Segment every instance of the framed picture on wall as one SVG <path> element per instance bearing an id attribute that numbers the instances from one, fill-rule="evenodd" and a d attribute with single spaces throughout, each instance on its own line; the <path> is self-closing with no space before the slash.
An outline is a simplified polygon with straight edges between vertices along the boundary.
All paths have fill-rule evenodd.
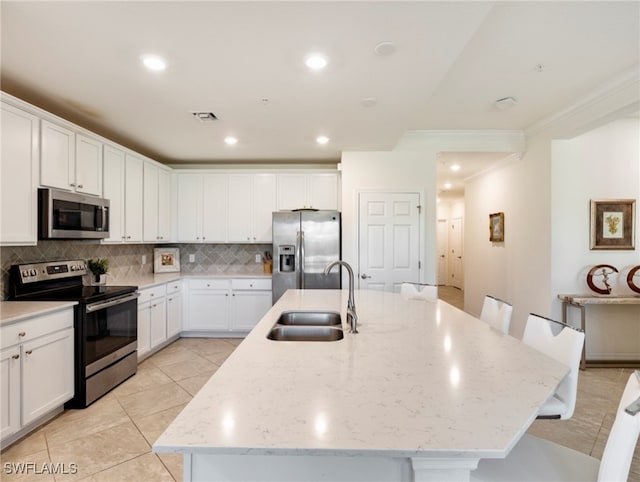
<path id="1" fill-rule="evenodd" d="M 154 273 L 173 272 L 180 272 L 180 254 L 178 248 L 154 248 Z"/>
<path id="2" fill-rule="evenodd" d="M 590 250 L 631 250 L 635 249 L 635 199 L 614 199 L 612 200 L 590 200 Z"/>
<path id="3" fill-rule="evenodd" d="M 498 213 L 494 213 L 489 215 L 489 220 L 490 242 L 504 242 L 504 215 L 503 211 Z"/>

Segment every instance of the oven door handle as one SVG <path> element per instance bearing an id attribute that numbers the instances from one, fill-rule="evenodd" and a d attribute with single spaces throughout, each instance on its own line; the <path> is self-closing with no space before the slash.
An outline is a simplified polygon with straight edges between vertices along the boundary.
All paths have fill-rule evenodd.
<path id="1" fill-rule="evenodd" d="M 140 296 L 139 292 L 135 291 L 137 292 L 131 294 L 106 301 L 98 302 L 90 304 L 86 306 L 86 313 L 91 313 L 103 309 L 125 303 L 134 300 Z"/>

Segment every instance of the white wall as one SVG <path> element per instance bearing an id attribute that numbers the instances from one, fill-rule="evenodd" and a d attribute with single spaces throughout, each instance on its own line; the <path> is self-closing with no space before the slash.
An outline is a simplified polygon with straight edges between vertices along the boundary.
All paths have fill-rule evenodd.
<path id="1" fill-rule="evenodd" d="M 552 200 L 551 223 L 551 288 L 552 316 L 561 319 L 561 303 L 556 298 L 557 293 L 591 293 L 584 279 L 590 268 L 597 264 L 611 264 L 620 271 L 620 275 L 611 277 L 613 294 L 634 294 L 626 285 L 626 275 L 632 266 L 640 264 L 640 251 L 639 242 L 640 224 L 636 218 L 636 250 L 590 250 L 590 223 L 589 204 L 591 199 L 614 199 L 623 198 L 640 199 L 640 121 L 635 117 L 618 120 L 570 140 L 557 140 L 552 142 L 551 163 L 551 196 Z M 640 352 L 640 305 L 621 306 L 587 306 L 587 358 L 596 359 L 624 358 L 637 359 Z M 579 326 L 579 310 L 570 309 L 572 324 Z"/>
<path id="2" fill-rule="evenodd" d="M 465 310 L 476 315 L 480 313 L 484 296 L 491 294 L 512 303 L 514 308 L 510 333 L 521 338 L 528 313 L 533 312 L 543 315 L 549 315 L 550 219 L 550 201 L 549 140 L 542 135 L 531 141 L 523 158 L 472 180 L 465 187 Z M 505 226 L 505 241 L 500 243 L 489 242 L 489 213 L 504 212 Z"/>
<path id="3" fill-rule="evenodd" d="M 424 275 L 422 281 L 430 283 L 435 282 L 436 270 L 435 264 L 436 254 L 436 235 L 434 226 L 436 221 L 436 166 L 435 153 L 423 152 L 343 152 L 341 163 L 343 246 L 343 259 L 357 269 L 357 244 L 358 226 L 357 212 L 358 192 L 369 190 L 383 190 L 421 193 L 422 215 L 421 219 L 423 254 L 422 258 Z"/>

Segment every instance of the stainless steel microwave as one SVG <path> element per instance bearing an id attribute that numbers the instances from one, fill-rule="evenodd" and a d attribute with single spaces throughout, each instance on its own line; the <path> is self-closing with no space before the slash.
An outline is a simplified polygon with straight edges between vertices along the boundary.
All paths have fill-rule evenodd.
<path id="1" fill-rule="evenodd" d="M 109 209 L 110 203 L 108 199 L 42 187 L 38 192 L 39 216 L 38 225 L 39 239 L 100 239 L 109 237 Z"/>

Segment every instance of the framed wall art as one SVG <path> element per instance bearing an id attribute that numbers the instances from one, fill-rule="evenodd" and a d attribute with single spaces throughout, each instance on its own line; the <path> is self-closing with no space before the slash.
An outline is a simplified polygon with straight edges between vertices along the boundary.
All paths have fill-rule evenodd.
<path id="1" fill-rule="evenodd" d="M 635 199 L 614 199 L 610 200 L 590 200 L 590 250 L 631 250 L 635 249 Z"/>
<path id="2" fill-rule="evenodd" d="M 498 213 L 494 213 L 489 215 L 489 220 L 490 242 L 504 242 L 504 215 L 503 211 Z"/>
<path id="3" fill-rule="evenodd" d="M 175 272 L 180 272 L 180 257 L 179 248 L 154 248 L 154 273 Z"/>

